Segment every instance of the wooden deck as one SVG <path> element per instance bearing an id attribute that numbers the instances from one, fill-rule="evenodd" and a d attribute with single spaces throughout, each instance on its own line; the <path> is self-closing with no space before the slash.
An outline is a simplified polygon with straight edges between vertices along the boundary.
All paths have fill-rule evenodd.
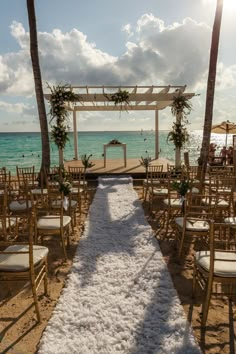
<path id="1" fill-rule="evenodd" d="M 140 159 L 127 159 L 127 164 L 128 165 L 124 166 L 124 159 L 107 159 L 106 166 L 104 168 L 104 159 L 96 160 L 92 159 L 91 161 L 95 164 L 93 167 L 87 170 L 87 178 L 96 178 L 100 175 L 124 174 L 128 174 L 135 178 L 144 178 L 145 174 L 145 170 L 143 166 L 140 165 Z M 160 158 L 152 160 L 151 164 L 156 165 L 163 165 L 163 170 L 166 171 L 167 169 L 167 163 L 171 163 L 170 161 L 164 158 Z M 82 166 L 81 160 L 72 160 L 65 162 L 65 169 L 69 166 Z"/>

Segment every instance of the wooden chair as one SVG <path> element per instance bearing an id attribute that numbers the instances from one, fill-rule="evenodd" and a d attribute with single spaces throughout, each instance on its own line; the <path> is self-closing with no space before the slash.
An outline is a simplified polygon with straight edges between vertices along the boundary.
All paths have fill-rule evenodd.
<path id="1" fill-rule="evenodd" d="M 159 174 L 163 172 L 163 165 L 150 165 L 149 167 L 148 165 L 146 177 L 143 181 L 143 189 L 142 196 L 144 200 L 145 202 L 151 185 L 152 183 L 153 187 L 155 184 L 159 185 L 160 183 L 159 176 L 161 175 Z"/>
<path id="2" fill-rule="evenodd" d="M 196 252 L 194 259 L 193 288 L 193 295 L 195 294 L 197 282 L 204 291 L 205 295 L 204 301 L 202 307 L 202 312 L 201 325 L 205 327 L 208 315 L 209 308 L 212 295 L 220 296 L 219 295 L 232 297 L 235 293 L 236 277 L 236 258 L 235 243 L 233 251 L 230 239 L 230 225 L 222 223 L 215 223 L 211 220 L 210 227 L 210 236 L 208 249 Z"/>
<path id="3" fill-rule="evenodd" d="M 0 190 L 4 190 L 6 188 L 10 188 L 11 182 L 11 175 L 10 171 L 7 172 L 5 168 L 4 169 L 0 169 Z"/>
<path id="4" fill-rule="evenodd" d="M 84 197 L 86 201 L 88 189 L 88 183 L 86 180 L 85 168 L 84 167 L 80 167 L 68 166 L 68 170 L 69 178 L 71 179 L 73 188 L 74 188 L 74 193 L 78 193 L 79 195 L 84 196 Z M 77 187 L 77 191 L 76 189 Z"/>
<path id="5" fill-rule="evenodd" d="M 71 222 L 71 218 L 69 215 L 65 215 L 64 208 L 64 197 L 63 193 L 59 192 L 58 187 L 54 188 L 51 185 L 48 189 L 48 207 L 46 215 L 40 216 L 37 219 L 37 234 L 36 239 L 38 244 L 40 236 L 42 242 L 45 235 L 59 236 L 61 242 L 64 256 L 67 261 L 66 243 L 69 247 L 69 237 Z"/>
<path id="6" fill-rule="evenodd" d="M 44 282 L 44 291 L 47 295 L 47 261 L 48 249 L 40 245 L 33 245 L 34 236 L 33 233 L 34 227 L 33 223 L 34 221 L 34 217 L 32 217 L 29 222 L 30 227 L 29 228 L 28 239 L 24 242 L 6 242 L 0 241 L 0 283 L 4 284 L 10 282 L 14 283 L 18 281 L 29 281 L 31 287 L 36 314 L 39 323 L 41 320 L 37 294 L 37 290 L 42 281 Z"/>
<path id="7" fill-rule="evenodd" d="M 161 202 L 166 198 L 168 198 L 168 179 L 165 172 L 157 172 L 155 171 L 154 173 L 150 173 L 149 180 L 148 195 L 149 193 L 149 206 L 151 211 L 153 211 L 154 207 L 154 202 L 156 201 L 159 203 L 156 203 L 159 209 L 160 207 L 161 209 Z"/>
<path id="8" fill-rule="evenodd" d="M 174 227 L 176 231 L 176 237 L 178 248 L 178 254 L 179 258 L 182 254 L 183 250 L 185 244 L 193 244 L 197 241 L 204 244 L 209 236 L 210 227 L 208 221 L 214 219 L 216 210 L 217 199 L 216 196 L 197 194 L 190 192 L 186 194 L 184 205 L 184 215 L 178 216 L 174 219 Z"/>
<path id="9" fill-rule="evenodd" d="M 163 208 L 165 212 L 163 215 L 164 215 L 166 228 L 164 239 L 168 237 L 169 233 L 169 231 L 173 232 L 174 231 L 173 226 L 173 222 L 175 217 L 183 212 L 183 200 L 176 189 L 174 187 L 174 182 L 176 182 L 176 179 L 174 179 L 168 178 L 168 186 L 167 188 L 168 192 L 167 196 L 168 197 L 163 200 Z"/>
<path id="10" fill-rule="evenodd" d="M 21 168 L 17 166 L 16 165 L 17 177 L 18 181 L 18 185 L 19 189 L 24 189 L 26 186 L 27 184 L 27 188 L 33 189 L 37 187 L 38 187 L 38 182 L 37 177 L 38 179 L 38 174 L 35 173 L 35 166 Z"/>
<path id="11" fill-rule="evenodd" d="M 19 221 L 17 217 L 12 215 L 9 209 L 8 200 L 8 191 L 6 187 L 5 188 L 5 189 L 0 191 L 0 240 L 5 240 L 3 241 L 11 240 L 17 238 L 18 234 L 18 225 Z"/>

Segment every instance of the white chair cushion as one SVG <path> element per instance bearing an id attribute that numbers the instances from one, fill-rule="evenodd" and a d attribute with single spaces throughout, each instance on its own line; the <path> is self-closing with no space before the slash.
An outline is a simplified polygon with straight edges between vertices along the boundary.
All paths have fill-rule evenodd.
<path id="1" fill-rule="evenodd" d="M 23 211 L 27 210 L 27 204 L 25 200 L 21 200 L 23 201 L 12 201 L 9 206 L 9 209 L 12 211 Z M 32 205 L 31 201 L 28 201 L 28 208 L 31 208 L 32 206 Z"/>
<path id="2" fill-rule="evenodd" d="M 71 189 L 71 193 L 74 194 L 83 193 L 84 191 L 84 189 L 82 188 L 72 187 Z"/>
<path id="3" fill-rule="evenodd" d="M 232 226 L 236 226 L 236 217 L 228 217 L 224 219 L 224 222 L 228 224 L 231 224 Z"/>
<path id="4" fill-rule="evenodd" d="M 228 207 L 229 205 L 229 204 L 226 200 L 222 199 L 220 199 L 217 203 L 217 207 Z M 203 204 L 208 205 L 210 204 L 210 202 L 209 198 L 203 198 L 202 200 Z M 215 200 L 211 200 L 211 204 L 213 205 L 215 204 Z"/>
<path id="5" fill-rule="evenodd" d="M 12 227 L 16 225 L 17 221 L 17 219 L 13 217 L 9 218 L 6 218 L 6 229 L 9 229 L 7 228 Z M 1 230 L 3 229 L 2 220 L 0 220 L 0 230 Z"/>
<path id="6" fill-rule="evenodd" d="M 169 203 L 169 199 L 164 199 L 163 202 L 165 205 L 166 206 L 176 207 L 177 209 L 177 207 L 181 208 L 182 206 L 182 200 L 178 198 L 174 198 L 176 199 L 170 199 L 170 201 Z"/>
<path id="7" fill-rule="evenodd" d="M 13 272 L 27 271 L 29 268 L 29 253 L 18 254 L 14 253 L 12 254 L 0 254 L 0 271 Z M 34 245 L 33 248 L 33 259 L 34 265 L 37 265 L 43 258 L 47 256 L 48 252 L 48 248 L 45 247 L 40 245 Z M 25 245 L 13 245 L 6 248 L 5 251 L 16 252 L 29 252 L 29 246 Z"/>
<path id="8" fill-rule="evenodd" d="M 191 191 L 193 194 L 198 194 L 199 192 L 199 188 L 195 187 L 193 187 L 192 186 Z"/>
<path id="9" fill-rule="evenodd" d="M 154 189 L 153 190 L 153 194 L 156 195 L 164 195 L 164 196 L 168 195 L 168 189 L 166 188 L 156 188 Z"/>
<path id="10" fill-rule="evenodd" d="M 36 189 L 32 189 L 31 191 L 33 195 L 39 195 L 44 194 L 42 195 L 47 195 L 48 191 L 47 189 L 35 188 Z"/>
<path id="11" fill-rule="evenodd" d="M 88 183 L 89 182 L 85 181 L 81 180 L 82 181 L 77 180 L 74 180 L 73 179 L 72 184 L 76 186 L 80 185 L 86 187 Z"/>
<path id="12" fill-rule="evenodd" d="M 209 229 L 209 225 L 207 221 L 203 220 L 199 220 L 192 218 L 187 218 L 186 223 L 186 230 L 190 231 L 203 232 L 208 231 Z M 184 222 L 184 217 L 177 217 L 176 219 L 175 217 L 175 222 L 179 227 L 183 228 Z"/>
<path id="13" fill-rule="evenodd" d="M 44 216 L 39 219 L 37 223 L 37 227 L 38 229 L 49 230 L 59 230 L 60 228 L 60 216 L 58 215 L 47 215 L 49 216 Z M 64 227 L 68 226 L 71 221 L 71 217 L 66 215 L 67 216 L 63 216 L 63 227 Z"/>
<path id="14" fill-rule="evenodd" d="M 143 185 L 151 185 L 151 184 L 155 185 L 159 185 L 160 184 L 160 180 L 152 180 L 148 179 L 150 180 L 144 179 L 143 181 Z"/>
<path id="15" fill-rule="evenodd" d="M 56 200 L 52 201 L 52 208 L 60 208 L 61 206 L 61 200 Z M 70 200 L 70 207 L 72 208 L 76 208 L 78 203 L 76 203 L 78 202 L 74 200 Z"/>
<path id="16" fill-rule="evenodd" d="M 214 271 L 214 275 L 218 276 L 227 277 L 235 277 L 236 275 L 236 253 L 232 252 L 228 253 L 223 251 L 216 251 L 215 254 Z M 204 270 L 209 271 L 210 263 L 210 252 L 208 251 L 201 251 L 196 253 L 195 257 L 197 262 Z"/>

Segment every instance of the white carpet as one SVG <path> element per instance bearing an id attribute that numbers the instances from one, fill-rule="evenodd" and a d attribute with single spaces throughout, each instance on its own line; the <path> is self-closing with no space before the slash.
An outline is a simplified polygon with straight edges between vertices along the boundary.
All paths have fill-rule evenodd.
<path id="1" fill-rule="evenodd" d="M 78 246 L 72 269 L 65 287 L 52 316 L 42 337 L 38 354 L 70 354 L 74 353 L 89 354 L 113 354 L 117 353 L 128 354 L 173 354 L 197 354 L 202 353 L 195 342 L 169 275 L 157 242 L 149 225 L 145 219 L 143 209 L 136 193 L 133 189 L 131 178 L 99 178 L 99 185 L 86 222 L 85 230 Z"/>

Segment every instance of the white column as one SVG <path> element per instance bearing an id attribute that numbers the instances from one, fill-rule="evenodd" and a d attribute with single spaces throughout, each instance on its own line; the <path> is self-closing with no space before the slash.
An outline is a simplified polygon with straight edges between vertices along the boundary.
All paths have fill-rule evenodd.
<path id="1" fill-rule="evenodd" d="M 158 110 L 155 110 L 155 159 L 158 159 L 159 157 L 159 125 L 158 114 Z"/>
<path id="2" fill-rule="evenodd" d="M 73 125 L 74 141 L 74 146 L 75 160 L 78 160 L 78 140 L 77 125 L 77 121 L 76 112 L 77 111 L 73 110 Z"/>

